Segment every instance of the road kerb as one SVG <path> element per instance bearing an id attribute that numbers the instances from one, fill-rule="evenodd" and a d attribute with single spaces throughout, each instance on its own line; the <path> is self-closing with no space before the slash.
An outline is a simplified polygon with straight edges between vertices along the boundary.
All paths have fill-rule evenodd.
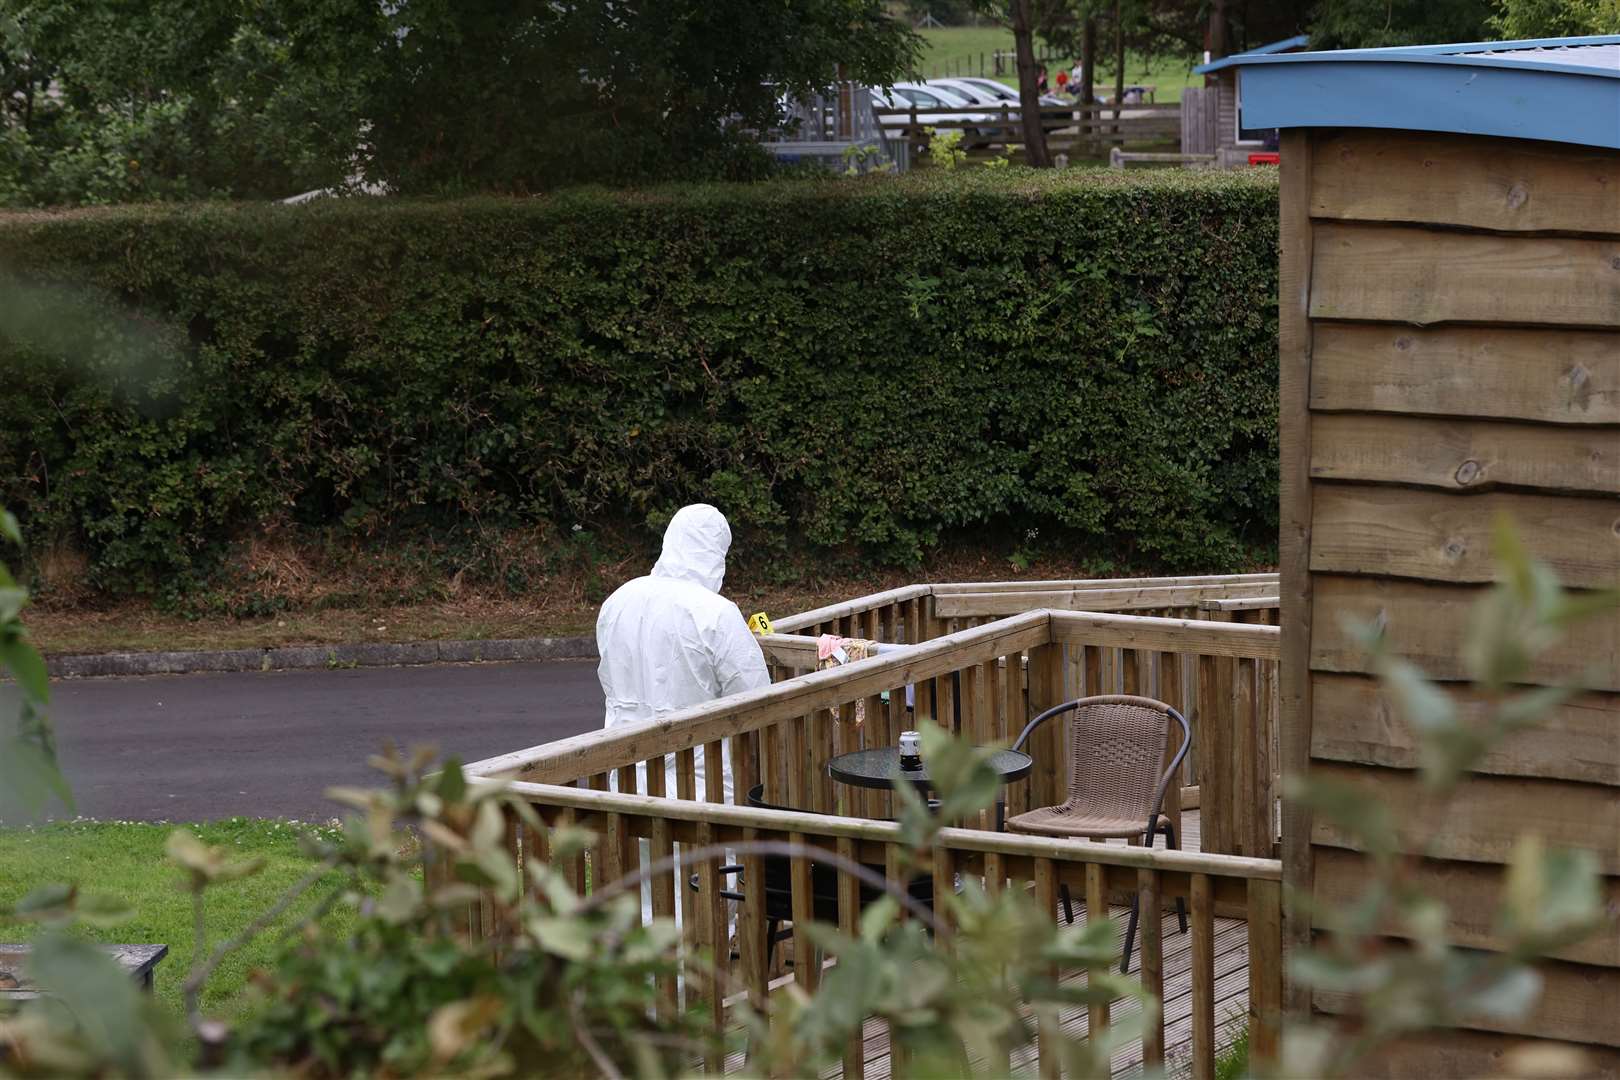
<path id="1" fill-rule="evenodd" d="M 45 658 L 50 675 L 61 678 L 260 671 L 331 669 L 447 663 L 500 662 L 597 659 L 598 654 L 592 636 L 401 643 L 364 643 L 290 646 L 271 648 L 191 651 L 123 652 L 83 655 L 58 655 Z"/>

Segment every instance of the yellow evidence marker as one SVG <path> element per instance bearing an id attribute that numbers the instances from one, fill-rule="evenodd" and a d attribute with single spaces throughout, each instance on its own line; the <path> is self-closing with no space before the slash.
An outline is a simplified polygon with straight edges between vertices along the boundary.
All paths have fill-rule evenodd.
<path id="1" fill-rule="evenodd" d="M 758 612 L 748 617 L 747 624 L 756 635 L 766 635 L 775 633 L 772 624 L 765 612 Z"/>

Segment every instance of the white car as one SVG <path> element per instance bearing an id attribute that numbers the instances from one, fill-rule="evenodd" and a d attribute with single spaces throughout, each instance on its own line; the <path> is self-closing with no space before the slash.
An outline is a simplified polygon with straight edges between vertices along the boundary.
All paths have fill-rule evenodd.
<path id="1" fill-rule="evenodd" d="M 1001 97 L 984 88 L 963 79 L 949 78 L 928 79 L 923 85 L 930 90 L 941 90 L 966 100 L 971 103 L 999 109 L 1007 99 Z M 1008 104 L 1016 104 L 1016 93 L 1013 98 Z"/>
<path id="2" fill-rule="evenodd" d="M 898 83 L 887 91 L 875 88 L 871 92 L 874 106 L 889 109 L 908 109 L 914 106 L 919 110 L 929 110 L 926 114 L 918 117 L 918 125 L 925 127 L 944 120 L 962 124 L 965 135 L 971 136 L 979 134 L 979 126 L 992 120 L 986 113 L 973 111 L 973 103 L 960 94 L 941 88 L 914 83 Z M 877 117 L 884 130 L 899 131 L 911 126 L 910 117 L 900 114 L 884 114 Z"/>
<path id="3" fill-rule="evenodd" d="M 975 99 L 999 106 L 1003 101 L 1012 106 L 1021 105 L 1021 99 L 1018 91 L 996 80 L 982 77 L 962 76 L 929 80 L 927 86 L 940 85 L 961 94 L 969 90 L 975 91 L 981 96 Z M 1039 99 L 1041 105 L 1049 107 L 1068 107 L 1073 104 L 1056 95 L 1044 94 Z"/>

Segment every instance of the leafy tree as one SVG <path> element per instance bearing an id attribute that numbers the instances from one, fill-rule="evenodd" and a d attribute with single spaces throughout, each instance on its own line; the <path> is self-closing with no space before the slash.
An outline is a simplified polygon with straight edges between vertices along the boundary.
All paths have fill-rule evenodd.
<path id="1" fill-rule="evenodd" d="M 1244 51 L 1305 32 L 1309 24 L 1313 6 L 1310 0 L 1209 0 L 1211 11 L 1218 8 L 1225 19 L 1226 35 L 1225 48 L 1217 50 L 1211 45 L 1212 55 L 1219 56 Z"/>
<path id="2" fill-rule="evenodd" d="M 1219 5 L 1212 16 L 1203 0 L 1047 0 L 1041 35 L 1057 51 L 1080 58 L 1088 77 L 1083 83 L 1086 101 L 1099 73 L 1112 72 L 1115 84 L 1114 101 L 1121 99 L 1126 81 L 1126 56 L 1147 60 L 1164 55 L 1194 60 L 1204 46 L 1206 30 L 1213 22 L 1225 20 Z M 1107 47 L 1099 57 L 1097 46 L 1100 37 Z"/>
<path id="3" fill-rule="evenodd" d="M 905 0 L 904 8 L 907 16 L 913 25 L 921 25 L 924 19 L 929 18 L 946 25 L 961 25 L 969 23 L 975 14 L 975 5 L 972 0 Z"/>
<path id="4" fill-rule="evenodd" d="M 540 190 L 583 181 L 625 182 L 681 176 L 749 176 L 764 166 L 753 136 L 777 123 L 781 94 L 828 87 L 839 75 L 872 83 L 892 83 L 914 64 L 919 39 L 877 0 L 720 0 L 628 5 L 611 0 L 466 0 L 196 0 L 25 0 L 0 8 L 0 206 L 105 203 L 156 198 L 279 197 L 360 178 L 407 192 Z"/>
<path id="5" fill-rule="evenodd" d="M 1038 66 L 1035 57 L 1033 38 L 1035 26 L 1031 13 L 1031 0 L 1009 0 L 1008 11 L 1015 42 L 1016 59 L 1019 82 L 1021 125 L 1023 129 L 1026 159 L 1030 165 L 1039 168 L 1050 167 L 1052 163 L 1045 137 L 1045 129 L 1040 115 Z"/>
<path id="6" fill-rule="evenodd" d="M 749 136 L 776 123 L 781 95 L 827 88 L 842 67 L 846 77 L 873 84 L 892 84 L 914 65 L 920 38 L 886 13 L 882 0 L 788 0 L 764 5 L 750 0 L 688 0 L 628 7 L 616 0 L 517 0 L 408 0 L 398 6 L 374 99 L 368 176 L 406 192 L 493 189 L 523 192 L 588 180 L 627 182 L 666 176 L 751 176 L 764 162 Z"/>
<path id="7" fill-rule="evenodd" d="M 1312 12 L 1309 28 L 1312 49 L 1334 49 L 1477 41 L 1490 37 L 1488 23 L 1492 7 L 1491 0 L 1321 0 Z"/>
<path id="8" fill-rule="evenodd" d="M 1620 0 L 1495 0 L 1495 12 L 1488 21 L 1493 35 L 1505 39 L 1527 39 L 1620 33 Z"/>
<path id="9" fill-rule="evenodd" d="M 234 0 L 154 0 L 26 0 L 0 15 L 0 201 L 14 204 L 103 203 L 149 198 L 282 196 L 342 179 L 359 138 L 362 97 L 385 25 L 380 7 L 343 0 L 279 0 L 255 4 Z"/>
<path id="10" fill-rule="evenodd" d="M 1091 89 L 1100 74 L 1113 74 L 1116 98 L 1124 92 L 1127 56 L 1146 63 L 1162 58 L 1186 61 L 1189 67 L 1206 54 L 1216 58 L 1302 32 L 1308 0 L 1035 0 L 1037 35 L 1056 51 L 1079 59 L 1088 76 L 1080 86 L 1081 101 L 1092 101 Z"/>
<path id="11" fill-rule="evenodd" d="M 1121 51 L 1138 59 L 1173 58 L 1193 63 L 1202 59 L 1205 52 L 1216 58 L 1300 33 L 1304 27 L 1308 0 L 1040 0 L 1039 34 L 1053 49 L 1081 59 L 1094 51 L 1096 38 L 1101 37 L 1106 50 L 1093 66 L 1100 72 L 1122 73 Z M 1087 34 L 1094 42 L 1088 51 Z"/>

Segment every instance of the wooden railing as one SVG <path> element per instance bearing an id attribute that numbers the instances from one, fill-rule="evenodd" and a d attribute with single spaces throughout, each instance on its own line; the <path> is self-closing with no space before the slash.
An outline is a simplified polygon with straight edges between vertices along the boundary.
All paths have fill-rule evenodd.
<path id="1" fill-rule="evenodd" d="M 1065 886 L 1093 912 L 1108 909 L 1110 898 L 1139 891 L 1147 911 L 1185 897 L 1190 916 L 1190 958 L 1183 1000 L 1148 1025 L 1139 1053 L 1148 1066 L 1164 1061 L 1166 1047 L 1189 1040 L 1191 1076 L 1213 1077 L 1217 1026 L 1217 997 L 1235 978 L 1246 981 L 1250 1062 L 1257 1069 L 1276 1060 L 1281 1003 L 1280 894 L 1281 864 L 1274 860 L 1214 856 L 949 828 L 940 830 L 923 866 L 941 893 L 959 876 L 979 877 L 988 889 L 1026 889 L 1056 916 L 1059 890 Z M 899 825 L 891 822 L 629 795 L 567 786 L 515 783 L 511 790 L 528 800 L 546 826 L 582 824 L 602 838 L 588 856 L 597 880 L 606 881 L 639 868 L 639 841 L 648 840 L 651 859 L 669 858 L 679 850 L 776 840 L 828 851 L 901 880 Z M 721 979 L 694 975 L 682 988 L 671 978 L 662 987 L 662 1009 L 671 1012 L 700 998 L 724 1027 L 733 998 L 727 986 L 740 985 L 757 1004 L 773 990 L 760 945 L 768 916 L 759 891 L 744 888 L 734 916 L 740 957 L 721 961 Z M 700 950 L 720 958 L 730 916 L 715 898 L 725 884 L 713 859 L 658 877 L 651 892 L 654 917 L 671 918 L 682 905 L 684 925 Z M 1163 922 L 1144 917 L 1136 966 L 1143 988 L 1158 1000 L 1165 999 Z M 1216 917 L 1246 919 L 1247 969 L 1216 971 Z M 817 899 L 811 892 L 811 857 L 792 859 L 790 907 L 799 923 L 816 917 Z M 805 990 L 815 990 L 823 971 L 806 935 L 794 935 L 787 946 L 794 958 L 793 977 Z M 860 916 L 859 890 L 853 877 L 840 872 L 836 924 L 852 933 Z M 544 835 L 513 824 L 513 858 L 551 860 Z M 1059 1019 L 1099 1032 L 1110 1023 L 1110 1007 L 1104 1003 Z M 869 1048 L 857 1039 L 844 1060 L 844 1077 L 864 1076 Z M 744 880 L 766 878 L 760 857 L 744 855 Z M 1022 1057 L 1036 1057 L 1045 1071 L 1053 1054 L 1038 1039 Z M 577 884 L 586 881 L 585 855 L 568 869 Z M 721 1072 L 727 1063 L 711 1058 L 707 1071 Z"/>
<path id="2" fill-rule="evenodd" d="M 1204 819 L 1206 850 L 1264 856 L 1273 852 L 1264 814 L 1257 808 L 1279 793 L 1278 659 L 1275 654 L 1195 660 L 1189 655 L 1128 662 L 1119 648 L 1100 648 L 1095 677 L 1066 679 L 1067 693 L 1124 692 L 1127 685 L 1183 709 L 1198 728 L 1206 701 L 1220 701 L 1211 738 L 1197 739 L 1183 763 L 1180 784 L 1172 798 L 1188 809 L 1211 804 L 1215 812 Z M 1278 579 L 1275 573 L 1119 579 L 1088 579 L 912 585 L 781 618 L 774 625 L 785 634 L 813 636 L 828 634 L 886 642 L 923 642 L 1030 610 L 1057 609 L 1275 626 L 1278 612 Z M 795 678 L 815 668 L 814 651 L 775 651 L 773 670 L 778 679 Z M 948 715 L 954 727 L 959 676 L 918 706 L 929 717 Z M 1234 785 L 1230 761 L 1235 751 L 1272 779 L 1265 786 L 1245 778 Z M 996 675 L 1000 689 L 1008 679 L 1004 663 Z M 1252 790 L 1256 803 L 1232 807 L 1246 798 Z M 1230 743 L 1218 738 L 1223 731 L 1234 732 Z M 1224 718 L 1241 716 L 1250 718 L 1240 724 Z M 881 738 L 895 733 L 879 728 Z"/>
<path id="3" fill-rule="evenodd" d="M 1165 1042 L 1191 1039 L 1194 1076 L 1212 1075 L 1217 979 L 1212 940 L 1215 915 L 1247 919 L 1251 1052 L 1258 1063 L 1274 1056 L 1280 985 L 1279 862 L 1218 851 L 1272 851 L 1271 816 L 1255 808 L 1272 804 L 1271 772 L 1261 756 L 1255 664 L 1276 660 L 1276 627 L 1037 609 L 674 714 L 667 719 L 595 732 L 470 765 L 472 776 L 511 780 L 549 827 L 567 820 L 592 827 L 595 845 L 571 868 L 575 881 L 609 881 L 640 866 L 642 839 L 655 860 L 684 847 L 788 838 L 888 872 L 899 867 L 899 838 L 887 792 L 832 788 L 825 766 L 829 756 L 861 746 L 892 745 L 907 716 L 904 688 L 913 686 L 917 709 L 976 741 L 1007 740 L 1036 712 L 1071 696 L 1113 689 L 1153 694 L 1191 711 L 1195 742 L 1220 769 L 1205 773 L 1201 819 L 1205 852 L 1197 854 L 1015 836 L 996 831 L 988 814 L 941 832 L 929 855 L 931 871 L 941 886 L 959 874 L 985 878 L 988 887 L 1033 888 L 1051 910 L 1062 885 L 1100 911 L 1112 895 L 1140 890 L 1151 910 L 1172 897 L 1187 897 L 1193 912 L 1186 1009 L 1152 1024 L 1140 1050 L 1149 1063 L 1162 1058 Z M 711 950 L 727 933 L 719 868 L 711 861 L 659 875 L 651 890 L 651 913 L 671 917 L 680 907 L 684 926 Z M 1033 739 L 1034 772 L 1008 791 L 1011 812 L 1062 801 L 1066 729 L 1054 723 Z M 1144 919 L 1140 971 L 1147 990 L 1164 994 L 1159 920 Z M 733 975 L 756 998 L 766 995 L 769 973 L 758 951 L 747 945 Z M 805 920 L 815 912 L 809 859 L 796 859 L 792 877 L 792 913 Z M 738 904 L 739 943 L 763 936 L 765 909 L 754 898 Z M 810 639 L 784 636 L 766 643 L 780 663 L 813 661 Z M 549 858 L 545 831 L 532 836 L 514 822 L 513 858 Z M 726 803 L 721 769 L 710 767 L 698 793 L 695 751 L 716 764 L 729 748 L 735 803 Z M 853 877 L 840 873 L 838 922 L 853 926 L 860 897 Z M 724 1024 L 726 991 L 693 975 L 689 988 L 706 995 Z M 796 958 L 794 978 L 814 985 L 819 969 L 807 955 Z M 888 597 L 869 611 L 888 612 L 932 593 Z M 746 806 L 753 786 L 762 785 L 765 803 L 794 811 Z M 852 1049 L 844 1075 L 861 1076 L 858 1049 Z M 665 765 L 675 763 L 675 791 L 666 790 Z M 1084 1022 L 1107 1023 L 1104 1006 Z M 665 1007 L 676 1008 L 672 984 Z"/>
<path id="4" fill-rule="evenodd" d="M 1203 601 L 1231 599 L 1260 600 L 1270 597 L 1270 607 L 1276 608 L 1277 573 L 1133 578 L 1111 578 L 919 584 L 870 595 L 776 619 L 775 628 L 785 635 L 835 634 L 891 642 L 913 643 L 938 637 L 965 626 L 1041 608 L 1114 612 L 1193 618 Z"/>

